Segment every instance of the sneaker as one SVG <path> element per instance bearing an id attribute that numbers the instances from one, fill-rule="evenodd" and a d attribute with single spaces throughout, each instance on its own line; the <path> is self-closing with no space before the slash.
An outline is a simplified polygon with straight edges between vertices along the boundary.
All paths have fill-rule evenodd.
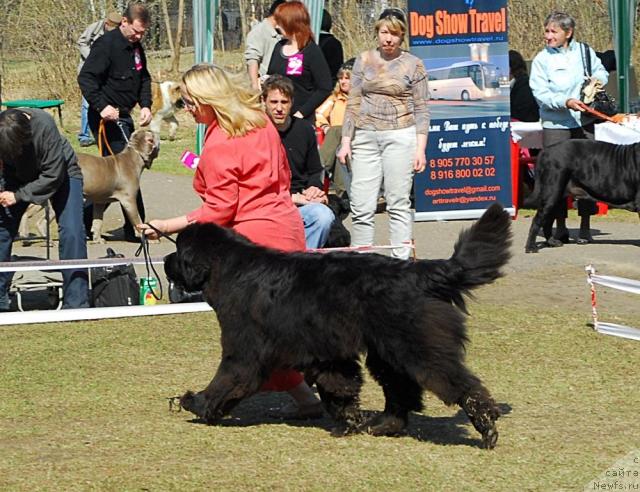
<path id="1" fill-rule="evenodd" d="M 80 148 L 81 147 L 88 147 L 93 145 L 96 143 L 94 139 L 89 139 L 91 140 L 83 140 L 79 141 Z"/>

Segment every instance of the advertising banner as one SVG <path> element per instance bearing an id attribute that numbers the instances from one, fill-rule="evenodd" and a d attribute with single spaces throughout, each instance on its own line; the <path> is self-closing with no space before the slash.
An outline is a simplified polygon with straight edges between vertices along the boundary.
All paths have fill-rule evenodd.
<path id="1" fill-rule="evenodd" d="M 422 59 L 429 75 L 430 109 L 431 119 L 427 149 L 427 167 L 425 172 L 417 175 L 414 181 L 416 220 L 439 220 L 473 218 L 479 217 L 488 206 L 497 201 L 514 213 L 511 185 L 509 79 L 508 55 L 507 0 L 409 0 L 409 41 L 411 53 Z"/>

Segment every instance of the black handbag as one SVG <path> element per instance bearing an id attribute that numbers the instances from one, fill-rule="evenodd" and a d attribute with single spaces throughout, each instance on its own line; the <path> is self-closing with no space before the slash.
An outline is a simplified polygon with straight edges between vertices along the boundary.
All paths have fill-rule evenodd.
<path id="1" fill-rule="evenodd" d="M 589 102 L 585 101 L 586 95 L 585 90 L 591 83 L 590 79 L 592 74 L 591 61 L 589 45 L 585 43 L 581 43 L 581 51 L 585 77 L 585 81 L 582 86 L 580 93 L 581 101 L 588 105 L 592 109 L 601 113 L 607 116 L 612 116 L 618 113 L 618 109 L 615 99 L 608 94 L 604 89 L 597 90 L 593 96 L 593 100 Z M 596 121 L 602 121 L 602 119 L 590 114 L 583 113 L 583 121 L 586 117 L 588 123 Z"/>
<path id="2" fill-rule="evenodd" d="M 116 306 L 139 305 L 139 289 L 138 280 L 133 265 L 119 265 L 91 268 L 91 303 L 93 307 L 107 307 Z M 102 258 L 123 258 L 124 255 L 115 253 L 113 249 L 107 247 L 107 256 Z"/>

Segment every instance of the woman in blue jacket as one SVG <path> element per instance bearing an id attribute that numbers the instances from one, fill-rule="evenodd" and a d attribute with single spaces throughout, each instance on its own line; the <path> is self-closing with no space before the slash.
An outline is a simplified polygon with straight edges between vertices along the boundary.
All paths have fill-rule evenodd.
<path id="1" fill-rule="evenodd" d="M 543 145 L 544 149 L 562 141 L 574 138 L 583 138 L 594 139 L 594 125 L 585 112 L 587 107 L 580 99 L 581 88 L 585 79 L 584 56 L 590 56 L 592 76 L 601 81 L 604 86 L 608 80 L 608 74 L 593 49 L 574 40 L 575 21 L 570 15 L 560 12 L 553 12 L 545 19 L 544 29 L 545 48 L 537 54 L 532 63 L 530 78 L 530 85 L 534 96 L 539 104 L 543 130 Z M 596 212 L 596 203 L 590 200 L 578 200 L 578 210 L 581 220 L 578 244 L 585 244 L 592 241 L 590 230 L 590 216 Z M 566 224 L 567 210 L 565 201 L 556 211 L 556 231 L 548 241 L 549 246 L 560 246 L 569 241 L 569 233 Z"/>

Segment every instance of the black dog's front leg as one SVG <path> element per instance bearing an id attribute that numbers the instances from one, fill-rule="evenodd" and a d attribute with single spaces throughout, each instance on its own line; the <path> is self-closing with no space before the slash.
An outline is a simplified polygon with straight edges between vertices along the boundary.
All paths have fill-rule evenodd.
<path id="1" fill-rule="evenodd" d="M 543 209 L 539 209 L 533 219 L 529 232 L 525 248 L 525 253 L 537 253 L 539 249 L 536 243 L 536 238 L 541 228 L 546 240 L 549 240 L 552 231 L 553 219 L 553 211 L 552 207 L 546 207 Z"/>
<path id="2" fill-rule="evenodd" d="M 208 424 L 213 424 L 229 412 L 242 400 L 250 396 L 258 391 L 263 381 L 257 374 L 246 367 L 239 367 L 236 362 L 232 362 L 224 357 L 214 377 L 205 390 L 195 393 L 188 391 L 181 397 L 180 402 L 182 407 L 198 416 Z"/>
<path id="3" fill-rule="evenodd" d="M 357 361 L 353 360 L 339 360 L 325 365 L 319 369 L 316 384 L 320 396 L 326 409 L 333 419 L 338 422 L 339 427 L 332 431 L 332 435 L 339 436 L 360 432 L 363 421 L 363 417 L 359 405 L 359 394 L 363 383 L 361 369 Z"/>

